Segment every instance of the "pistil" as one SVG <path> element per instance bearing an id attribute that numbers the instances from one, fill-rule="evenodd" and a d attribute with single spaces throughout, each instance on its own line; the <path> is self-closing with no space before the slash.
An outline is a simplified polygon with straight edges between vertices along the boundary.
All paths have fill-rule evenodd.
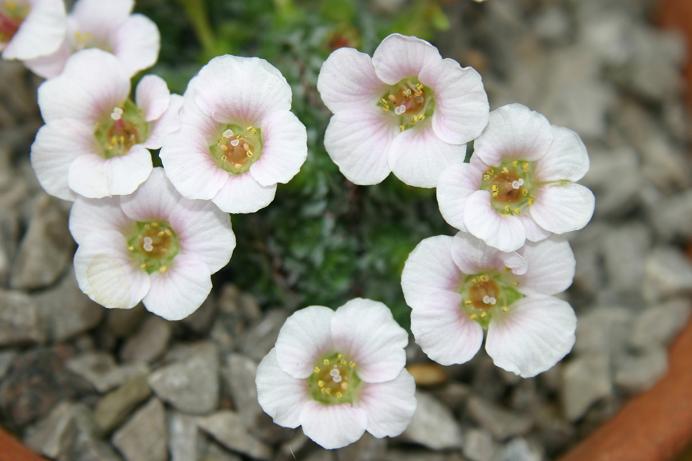
<path id="1" fill-rule="evenodd" d="M 377 104 L 386 112 L 390 112 L 398 118 L 400 131 L 404 131 L 413 127 L 420 122 L 431 116 L 434 110 L 434 99 L 431 90 L 420 82 L 417 78 L 408 78 L 402 80 L 396 84 L 389 87 L 387 91 L 379 100 Z"/>

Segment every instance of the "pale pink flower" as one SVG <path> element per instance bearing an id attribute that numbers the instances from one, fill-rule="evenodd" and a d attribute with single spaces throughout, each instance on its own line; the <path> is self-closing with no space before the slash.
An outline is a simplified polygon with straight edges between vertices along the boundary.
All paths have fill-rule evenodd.
<path id="1" fill-rule="evenodd" d="M 544 116 L 519 104 L 510 104 L 492 111 L 487 128 L 474 143 L 475 149 L 470 162 L 451 165 L 441 176 L 436 192 L 441 213 L 447 222 L 458 229 L 469 232 L 489 245 L 504 251 L 517 251 L 527 240 L 534 242 L 542 240 L 553 234 L 561 234 L 583 228 L 591 218 L 594 210 L 594 195 L 590 190 L 576 182 L 584 176 L 589 167 L 589 158 L 585 147 L 577 134 L 569 129 L 550 125 Z"/>
<path id="2" fill-rule="evenodd" d="M 231 213 L 250 213 L 265 207 L 273 201 L 278 183 L 287 183 L 298 173 L 307 156 L 307 136 L 305 127 L 290 110 L 292 96 L 290 87 L 278 69 L 262 59 L 226 55 L 212 59 L 188 84 L 182 115 L 183 127 L 177 134 L 168 138 L 160 154 L 166 173 L 180 193 L 187 198 L 211 200 L 224 211 Z"/>
<path id="3" fill-rule="evenodd" d="M 74 200 L 77 194 L 90 198 L 130 194 L 147 179 L 152 169 L 151 149 L 160 148 L 164 137 L 179 128 L 179 114 L 183 97 L 170 94 L 166 84 L 161 78 L 151 75 L 145 76 L 137 86 L 134 101 L 130 97 L 130 79 L 118 60 L 108 53 L 96 49 L 82 51 L 71 58 L 63 74 L 42 84 L 39 89 L 39 105 L 46 124 L 39 130 L 31 152 L 31 161 L 40 183 L 48 193 L 65 200 Z"/>
<path id="4" fill-rule="evenodd" d="M 458 233 L 455 237 L 437 236 L 425 239 L 410 254 L 402 273 L 402 287 L 407 304 L 412 308 L 411 327 L 417 343 L 431 359 L 445 365 L 464 363 L 471 359 L 481 347 L 483 331 L 487 329 L 485 348 L 497 366 L 526 378 L 545 371 L 553 366 L 567 354 L 574 345 L 576 321 L 574 311 L 568 303 L 553 296 L 568 288 L 574 277 L 575 261 L 568 242 L 550 239 L 537 243 L 529 243 L 518 252 L 503 253 L 464 233 Z"/>
<path id="5" fill-rule="evenodd" d="M 212 285 L 210 276 L 228 263 L 236 243 L 229 218 L 208 202 L 187 200 L 179 195 L 166 178 L 161 168 L 154 168 L 148 180 L 131 196 L 95 200 L 79 198 L 75 201 L 70 214 L 70 230 L 78 245 L 74 260 L 75 272 L 80 289 L 94 301 L 108 308 L 132 308 L 141 301 L 148 310 L 168 320 L 179 320 L 193 313 L 209 295 Z"/>
<path id="6" fill-rule="evenodd" d="M 156 63 L 160 48 L 160 33 L 155 23 L 141 14 L 131 14 L 135 0 L 77 0 L 67 20 L 67 34 L 63 33 L 61 45 L 54 52 L 25 62 L 34 73 L 45 78 L 51 78 L 60 74 L 71 54 L 84 49 L 95 48 L 109 52 L 118 58 L 126 74 L 130 77 L 140 71 L 150 67 Z"/>
<path id="7" fill-rule="evenodd" d="M 279 334 L 276 345 L 260 363 L 256 378 L 259 403 L 278 425 L 290 428 L 302 427 L 305 434 L 326 449 L 340 448 L 356 441 L 367 431 L 375 437 L 393 437 L 403 432 L 410 422 L 416 407 L 414 379 L 404 368 L 406 358 L 404 348 L 408 341 L 407 333 L 396 324 L 389 310 L 383 303 L 357 297 L 334 311 L 322 306 L 312 306 L 297 311 L 286 321 Z"/>
<path id="8" fill-rule="evenodd" d="M 355 184 L 368 185 L 380 183 L 392 172 L 401 180 L 410 185 L 422 187 L 435 187 L 441 172 L 453 164 L 464 162 L 467 143 L 479 135 L 487 123 L 489 106 L 480 75 L 471 67 L 462 68 L 456 61 L 442 58 L 436 48 L 428 42 L 414 37 L 392 34 L 384 39 L 371 57 L 352 48 L 339 48 L 324 62 L 316 85 L 324 102 L 333 114 L 325 134 L 325 148 L 344 176 Z"/>
<path id="9" fill-rule="evenodd" d="M 0 5 L 0 50 L 4 59 L 28 60 L 51 54 L 59 48 L 66 32 L 67 24 L 66 15 L 63 0 L 1 0 Z"/>

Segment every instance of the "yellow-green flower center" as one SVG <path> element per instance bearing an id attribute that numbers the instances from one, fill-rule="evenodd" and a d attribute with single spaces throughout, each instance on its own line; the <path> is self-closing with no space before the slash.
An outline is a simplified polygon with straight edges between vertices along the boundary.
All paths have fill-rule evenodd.
<path id="1" fill-rule="evenodd" d="M 432 115 L 434 111 L 435 104 L 432 90 L 423 84 L 415 77 L 412 77 L 403 79 L 396 84 L 390 86 L 377 103 L 384 111 L 392 113 L 398 120 L 400 131 L 404 131 L 413 127 Z"/>
<path id="2" fill-rule="evenodd" d="M 143 112 L 135 103 L 128 99 L 120 105 L 116 106 L 106 115 L 101 120 L 96 126 L 94 134 L 100 149 L 100 154 L 107 159 L 127 154 L 132 147 L 145 141 L 149 133 L 149 124 L 145 120 Z"/>
<path id="3" fill-rule="evenodd" d="M 228 124 L 221 127 L 218 134 L 216 142 L 209 147 L 212 158 L 219 167 L 232 174 L 241 174 L 247 172 L 253 163 L 258 160 L 262 152 L 262 140 L 261 129 L 253 126 L 243 126 L 236 124 Z"/>
<path id="4" fill-rule="evenodd" d="M 508 160 L 503 162 L 498 166 L 494 166 L 487 169 L 483 174 L 480 189 L 490 191 L 492 207 L 499 212 L 506 215 L 520 215 L 525 208 L 533 204 L 537 184 L 534 178 L 534 163 L 522 160 Z"/>
<path id="5" fill-rule="evenodd" d="M 505 271 L 489 271 L 464 277 L 459 288 L 462 298 L 462 308 L 470 318 L 486 328 L 493 316 L 499 312 L 508 312 L 512 304 L 525 296 L 517 290 L 517 282 L 510 270 L 506 269 Z"/>
<path id="6" fill-rule="evenodd" d="M 0 44 L 7 44 L 14 36 L 30 11 L 30 6 L 27 4 L 21 3 L 11 0 L 0 0 Z"/>
<path id="7" fill-rule="evenodd" d="M 312 373 L 308 379 L 308 394 L 316 401 L 325 404 L 334 404 L 353 403 L 357 398 L 362 382 L 358 376 L 356 370 L 356 363 L 342 353 L 335 352 L 324 356 L 316 362 Z"/>
<path id="8" fill-rule="evenodd" d="M 180 249 L 178 237 L 170 225 L 166 221 L 152 220 L 151 221 L 135 222 L 131 231 L 127 237 L 128 252 L 133 261 L 140 269 L 149 273 L 160 272 L 162 273 L 167 271 Z"/>

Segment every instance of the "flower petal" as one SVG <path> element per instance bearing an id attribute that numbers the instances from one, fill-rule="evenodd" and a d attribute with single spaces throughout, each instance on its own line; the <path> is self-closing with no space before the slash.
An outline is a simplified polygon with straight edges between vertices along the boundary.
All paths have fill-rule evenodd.
<path id="1" fill-rule="evenodd" d="M 160 118 L 166 111 L 169 107 L 171 100 L 171 94 L 165 81 L 157 75 L 146 75 L 139 82 L 136 89 L 136 105 L 144 112 L 145 120 L 151 122 Z"/>
<path id="2" fill-rule="evenodd" d="M 401 133 L 394 138 L 389 151 L 389 161 L 393 172 L 400 180 L 409 185 L 420 187 L 435 187 L 438 183 L 440 174 L 452 165 L 462 163 L 465 156 L 466 144 L 449 144 L 443 141 L 436 135 L 429 122 L 424 122 L 423 126 L 417 126 Z"/>
<path id="3" fill-rule="evenodd" d="M 474 142 L 474 155 L 478 155 L 484 163 L 493 166 L 499 165 L 501 161 L 508 159 L 518 159 L 532 161 L 540 159 L 549 151 L 553 138 L 553 133 L 549 122 L 543 115 L 519 104 L 510 104 L 491 111 L 488 124 L 484 131 Z"/>
<path id="4" fill-rule="evenodd" d="M 121 198 L 121 207 L 123 211 L 131 220 L 135 221 L 162 220 L 167 221 L 175 228 L 175 223 L 170 221 L 175 214 L 181 200 L 180 196 L 168 180 L 162 168 L 158 167 L 152 170 L 148 178 L 135 193 Z"/>
<path id="5" fill-rule="evenodd" d="M 528 243 L 520 251 L 528 264 L 528 270 L 525 274 L 518 277 L 521 289 L 528 289 L 546 295 L 553 295 L 566 290 L 571 284 L 574 278 L 576 264 L 574 255 L 567 240 L 549 239 L 538 243 Z"/>
<path id="6" fill-rule="evenodd" d="M 356 185 L 371 185 L 381 183 L 391 172 L 388 159 L 388 152 L 394 138 L 398 133 L 398 128 L 386 115 L 375 110 L 359 112 L 353 111 L 340 112 L 332 117 L 326 130 L 324 144 L 328 154 L 345 177 Z"/>
<path id="7" fill-rule="evenodd" d="M 183 101 L 183 97 L 173 94 L 170 98 L 170 103 L 167 109 L 160 118 L 150 123 L 150 130 L 149 135 L 144 144 L 148 149 L 157 149 L 161 148 L 165 140 L 171 135 L 181 129 L 182 124 L 181 119 L 181 112 Z"/>
<path id="8" fill-rule="evenodd" d="M 71 16 L 85 31 L 103 32 L 107 33 L 124 22 L 130 14 L 134 6 L 134 0 L 109 0 L 107 3 L 102 0 L 78 0 L 74 5 Z"/>
<path id="9" fill-rule="evenodd" d="M 446 142 L 453 144 L 464 144 L 479 136 L 488 123 L 489 113 L 489 102 L 479 73 L 471 67 L 462 68 L 459 63 L 451 59 L 442 59 L 424 66 L 420 74 L 421 83 L 431 88 L 434 94 L 435 106 L 432 118 L 432 125 L 437 136 Z"/>
<path id="10" fill-rule="evenodd" d="M 551 368 L 569 352 L 573 346 L 575 339 L 576 317 L 572 308 L 567 302 L 550 296 L 535 295 L 524 298 L 513 304 L 509 312 L 494 317 L 490 324 L 486 341 L 486 350 L 497 366 L 525 378 L 532 377 Z"/>
<path id="11" fill-rule="evenodd" d="M 300 420 L 304 433 L 316 443 L 326 449 L 332 449 L 341 448 L 358 440 L 364 434 L 367 423 L 367 416 L 363 409 L 346 404 L 334 405 L 324 405 L 314 401 L 307 401 L 304 406 L 301 413 Z"/>
<path id="12" fill-rule="evenodd" d="M 409 77 L 417 77 L 423 68 L 429 64 L 433 64 L 442 59 L 436 47 L 425 41 L 415 37 L 396 34 L 391 34 L 382 41 L 373 54 L 372 62 L 377 76 L 384 82 L 390 85 L 394 85 L 404 78 Z"/>
<path id="13" fill-rule="evenodd" d="M 208 296 L 212 289 L 211 275 L 208 267 L 203 261 L 192 254 L 179 253 L 174 259 L 169 269 L 164 273 L 154 272 L 151 276 L 151 287 L 149 293 L 144 297 L 143 302 L 147 310 L 167 320 L 175 321 L 185 318 L 198 309 Z"/>
<path id="14" fill-rule="evenodd" d="M 138 14 L 133 14 L 116 30 L 113 40 L 113 52 L 129 75 L 133 75 L 142 70 L 153 66 L 156 62 L 158 58 L 160 47 L 160 33 L 155 23 L 145 16 Z"/>
<path id="15" fill-rule="evenodd" d="M 531 242 L 539 242 L 548 238 L 554 234 L 540 227 L 533 219 L 530 214 L 524 214 L 519 216 L 525 231 L 527 240 Z"/>
<path id="16" fill-rule="evenodd" d="M 527 268 L 527 261 L 519 253 L 513 252 L 502 252 L 467 233 L 459 232 L 453 239 L 451 247 L 452 257 L 455 263 L 463 273 L 471 275 L 476 274 L 490 270 L 502 270 L 506 268 L 510 268 L 514 274 L 522 274 L 526 272 Z"/>
<path id="17" fill-rule="evenodd" d="M 370 56 L 351 48 L 339 48 L 331 53 L 322 65 L 318 78 L 317 87 L 323 101 L 333 114 L 342 111 L 376 107 L 377 99 L 386 91 L 386 86 L 377 76 Z"/>
<path id="18" fill-rule="evenodd" d="M 476 157 L 473 156 L 470 163 L 456 163 L 451 165 L 441 174 L 437 186 L 436 193 L 439 209 L 445 221 L 452 226 L 460 230 L 465 231 L 464 216 L 464 210 L 467 198 L 474 192 L 480 188 L 483 173 L 487 167 Z"/>
<path id="19" fill-rule="evenodd" d="M 474 236 L 483 240 L 486 244 L 506 252 L 515 251 L 523 245 L 526 239 L 525 231 L 521 221 L 517 216 L 500 214 L 492 207 L 489 192 L 484 190 L 480 190 L 473 193 L 467 200 L 464 213 L 464 220 L 467 230 Z"/>
<path id="20" fill-rule="evenodd" d="M 569 232 L 583 228 L 590 220 L 594 212 L 595 200 L 593 193 L 587 188 L 574 182 L 565 185 L 555 184 L 542 187 L 537 194 L 535 202 L 529 209 L 531 216 L 539 226 L 548 231 L 558 234 Z"/>
<path id="21" fill-rule="evenodd" d="M 75 241 L 79 244 L 85 242 L 96 234 L 105 233 L 116 231 L 122 233 L 132 221 L 123 212 L 120 206 L 120 200 L 117 198 L 107 198 L 96 200 L 78 198 L 74 203 L 71 209 L 69 221 L 69 229 Z"/>
<path id="22" fill-rule="evenodd" d="M 367 415 L 367 431 L 374 436 L 379 438 L 386 437 L 393 437 L 401 434 L 409 424 L 416 409 L 415 382 L 412 376 L 404 369 L 395 379 L 387 382 L 372 384 L 366 384 L 363 388 L 359 399 L 358 406 L 364 409 Z"/>
<path id="23" fill-rule="evenodd" d="M 64 4 L 62 0 L 41 0 L 32 3 L 30 12 L 4 50 L 2 55 L 4 59 L 13 59 L 26 60 L 49 55 L 57 51 L 64 40 L 67 28 L 67 22 Z"/>
<path id="24" fill-rule="evenodd" d="M 586 148 L 584 144 L 577 133 L 567 128 L 552 126 L 553 141 L 549 150 L 545 156 L 536 162 L 535 176 L 543 181 L 569 180 L 574 182 L 582 178 L 588 170 L 590 162 Z"/>
<path id="25" fill-rule="evenodd" d="M 272 186 L 278 183 L 287 183 L 297 174 L 308 156 L 306 128 L 291 111 L 278 111 L 270 114 L 262 120 L 261 127 L 263 145 L 260 157 L 251 167 L 250 172 L 255 180 L 264 186 Z"/>
<path id="26" fill-rule="evenodd" d="M 61 74 L 68 59 L 70 58 L 72 51 L 67 40 L 65 38 L 55 52 L 35 58 L 26 60 L 23 61 L 24 65 L 34 73 L 40 77 L 47 79 L 53 78 Z"/>
<path id="27" fill-rule="evenodd" d="M 405 365 L 406 357 L 404 349 L 408 342 L 408 334 L 395 321 L 389 308 L 383 303 L 356 297 L 337 309 L 331 320 L 331 328 L 333 343 L 336 351 L 344 353 L 351 357 L 356 363 L 358 376 L 367 383 L 378 383 L 391 380 L 397 377 Z"/>
<path id="28" fill-rule="evenodd" d="M 282 370 L 279 366 L 275 348 L 272 348 L 270 352 L 264 357 L 258 366 L 255 379 L 259 404 L 266 413 L 271 416 L 274 422 L 282 427 L 295 428 L 300 425 L 300 416 L 304 403 L 307 399 L 305 381 L 294 378 Z"/>
<path id="29" fill-rule="evenodd" d="M 275 345 L 279 366 L 287 373 L 297 379 L 304 379 L 311 375 L 316 360 L 322 355 L 333 350 L 331 324 L 334 313 L 331 309 L 321 306 L 310 306 L 294 312 L 286 321 L 280 331 Z"/>
<path id="30" fill-rule="evenodd" d="M 238 175 L 230 175 L 226 183 L 220 190 L 212 200 L 220 209 L 228 213 L 253 213 L 269 205 L 274 199 L 277 187 L 276 185 L 265 187 L 259 184 L 249 173 Z"/>
<path id="31" fill-rule="evenodd" d="M 127 195 L 133 193 L 149 176 L 153 168 L 150 152 L 141 145 L 134 145 L 126 155 L 105 159 L 95 154 L 81 155 L 74 160 L 69 169 L 68 183 L 71 189 L 78 194 L 90 198 L 101 198 L 116 195 Z"/>

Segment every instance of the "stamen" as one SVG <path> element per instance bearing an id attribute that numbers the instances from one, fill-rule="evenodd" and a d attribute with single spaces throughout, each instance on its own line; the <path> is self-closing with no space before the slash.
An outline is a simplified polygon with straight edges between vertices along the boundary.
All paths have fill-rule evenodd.
<path id="1" fill-rule="evenodd" d="M 405 113 L 406 111 L 406 106 L 402 104 L 402 105 L 397 106 L 394 110 L 394 113 L 397 115 L 401 115 Z"/>
<path id="2" fill-rule="evenodd" d="M 115 106 L 117 107 L 114 107 L 110 115 L 110 118 L 115 121 L 121 120 L 122 118 L 123 113 L 123 109 L 120 107 Z"/>
<path id="3" fill-rule="evenodd" d="M 231 146 L 236 147 L 240 144 L 240 140 L 238 139 L 234 139 L 230 141 Z"/>
<path id="4" fill-rule="evenodd" d="M 227 139 L 229 139 L 235 135 L 231 129 L 226 129 L 222 134 L 223 137 Z"/>
<path id="5" fill-rule="evenodd" d="M 143 249 L 148 252 L 152 252 L 154 248 L 153 243 L 153 239 L 150 237 L 144 237 L 143 240 Z"/>

